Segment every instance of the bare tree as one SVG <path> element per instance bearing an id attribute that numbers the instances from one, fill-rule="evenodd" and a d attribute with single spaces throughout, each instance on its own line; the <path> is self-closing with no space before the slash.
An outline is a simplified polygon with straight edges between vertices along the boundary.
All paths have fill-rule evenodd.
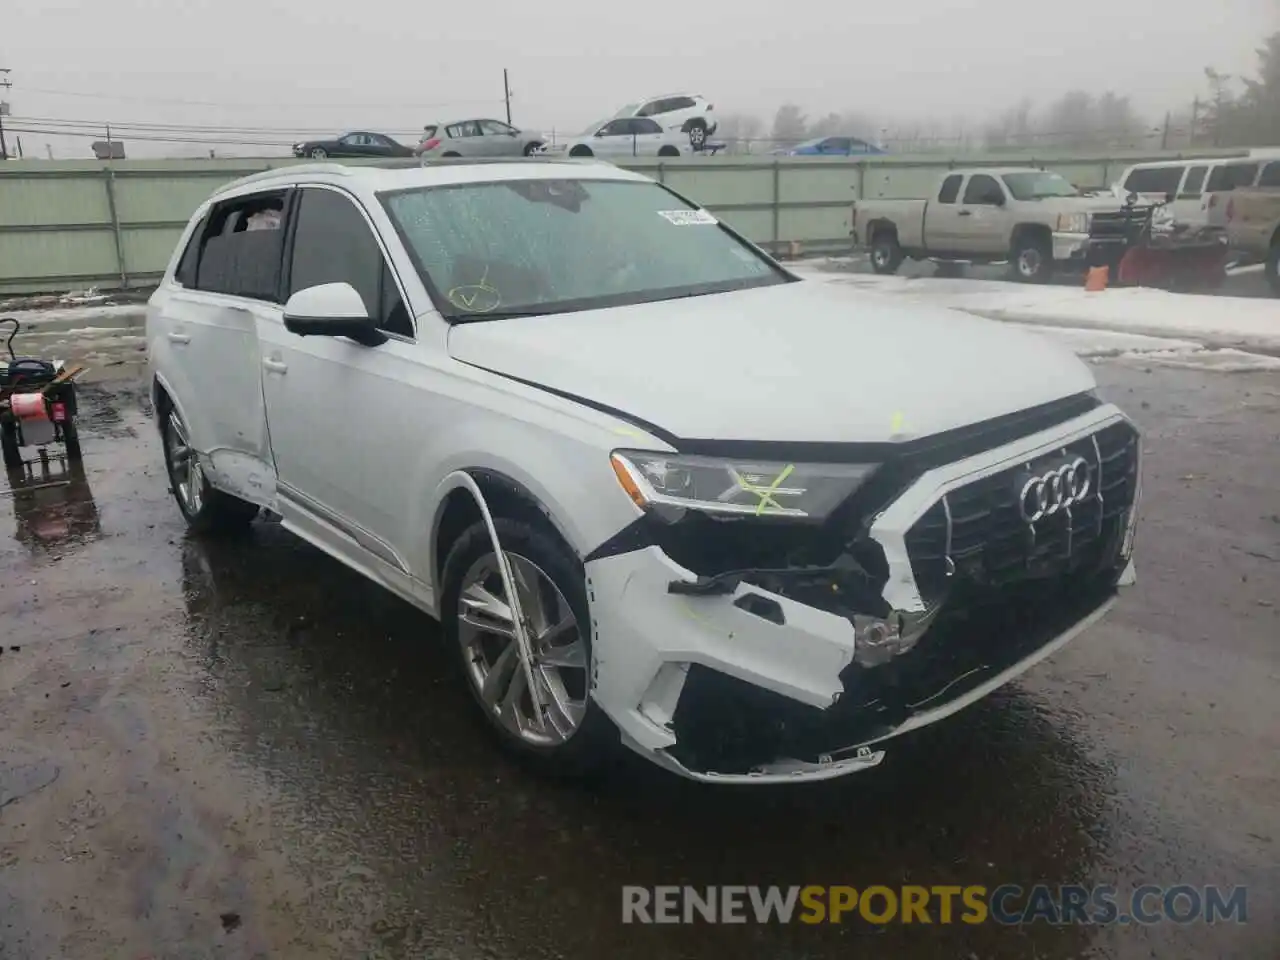
<path id="1" fill-rule="evenodd" d="M 805 139 L 808 134 L 808 123 L 806 115 L 798 105 L 788 103 L 781 106 L 776 112 L 770 137 L 775 141 L 775 146 L 788 146 L 793 145 Z"/>

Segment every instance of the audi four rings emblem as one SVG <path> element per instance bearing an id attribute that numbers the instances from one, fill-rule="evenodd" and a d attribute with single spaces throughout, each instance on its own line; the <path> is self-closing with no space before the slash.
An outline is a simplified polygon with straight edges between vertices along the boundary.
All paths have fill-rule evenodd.
<path id="1" fill-rule="evenodd" d="M 1088 463 L 1080 456 L 1070 462 L 1028 479 L 1021 489 L 1019 503 L 1020 516 L 1026 523 L 1033 524 L 1041 519 L 1055 514 L 1085 500 L 1091 490 L 1091 476 Z"/>

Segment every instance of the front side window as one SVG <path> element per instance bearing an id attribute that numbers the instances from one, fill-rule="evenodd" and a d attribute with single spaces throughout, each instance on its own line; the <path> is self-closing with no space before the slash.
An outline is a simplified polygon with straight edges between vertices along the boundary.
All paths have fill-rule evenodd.
<path id="1" fill-rule="evenodd" d="M 946 177 L 941 184 L 938 196 L 938 202 L 944 204 L 954 204 L 958 196 L 960 187 L 964 176 L 960 174 L 954 174 Z"/>
<path id="2" fill-rule="evenodd" d="M 1078 196 L 1078 190 L 1068 181 L 1059 174 L 1045 171 L 1005 174 L 1002 178 L 1011 195 L 1021 201 Z"/>
<path id="3" fill-rule="evenodd" d="M 630 123 L 630 132 L 637 135 L 660 134 L 663 128 L 656 121 L 646 118 L 635 118 Z"/>
<path id="4" fill-rule="evenodd" d="M 613 136 L 630 135 L 632 131 L 632 119 L 618 119 L 609 122 L 598 132 L 602 136 Z"/>
<path id="5" fill-rule="evenodd" d="M 411 321 L 392 274 L 368 223 L 351 199 L 332 190 L 309 188 L 303 189 L 298 206 L 289 280 L 289 295 L 316 285 L 337 282 L 348 282 L 360 295 L 369 314 L 384 331 L 412 337 L 413 331 Z"/>
<path id="6" fill-rule="evenodd" d="M 412 188 L 383 195 L 382 200 L 443 315 L 453 322 L 610 307 L 709 294 L 788 282 L 790 278 L 777 265 L 721 227 L 715 219 L 655 183 L 605 180 L 534 179 Z"/>

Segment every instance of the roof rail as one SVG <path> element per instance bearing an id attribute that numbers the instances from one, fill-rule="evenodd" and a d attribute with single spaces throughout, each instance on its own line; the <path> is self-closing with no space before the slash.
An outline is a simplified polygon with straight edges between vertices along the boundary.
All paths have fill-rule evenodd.
<path id="1" fill-rule="evenodd" d="M 250 174 L 227 183 L 214 191 L 214 196 L 244 185 L 302 173 L 329 173 L 337 175 L 351 175 L 353 168 L 336 162 L 314 162 L 298 164 L 287 164 Z"/>

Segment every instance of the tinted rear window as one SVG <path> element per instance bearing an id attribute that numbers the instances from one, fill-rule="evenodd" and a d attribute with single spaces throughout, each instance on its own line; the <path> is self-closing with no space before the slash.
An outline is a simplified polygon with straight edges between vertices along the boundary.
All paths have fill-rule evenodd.
<path id="1" fill-rule="evenodd" d="M 1258 163 L 1232 163 L 1219 165 L 1210 174 L 1206 190 L 1210 192 L 1227 191 L 1252 185 L 1258 171 Z"/>
<path id="2" fill-rule="evenodd" d="M 1263 187 L 1280 187 L 1280 161 L 1274 161 L 1267 164 L 1263 169 L 1258 181 L 1258 186 Z"/>
<path id="3" fill-rule="evenodd" d="M 1139 168 L 1131 172 L 1123 185 L 1126 190 L 1139 193 L 1165 194 L 1176 192 L 1182 177 L 1184 166 L 1167 166 L 1165 167 Z"/>

